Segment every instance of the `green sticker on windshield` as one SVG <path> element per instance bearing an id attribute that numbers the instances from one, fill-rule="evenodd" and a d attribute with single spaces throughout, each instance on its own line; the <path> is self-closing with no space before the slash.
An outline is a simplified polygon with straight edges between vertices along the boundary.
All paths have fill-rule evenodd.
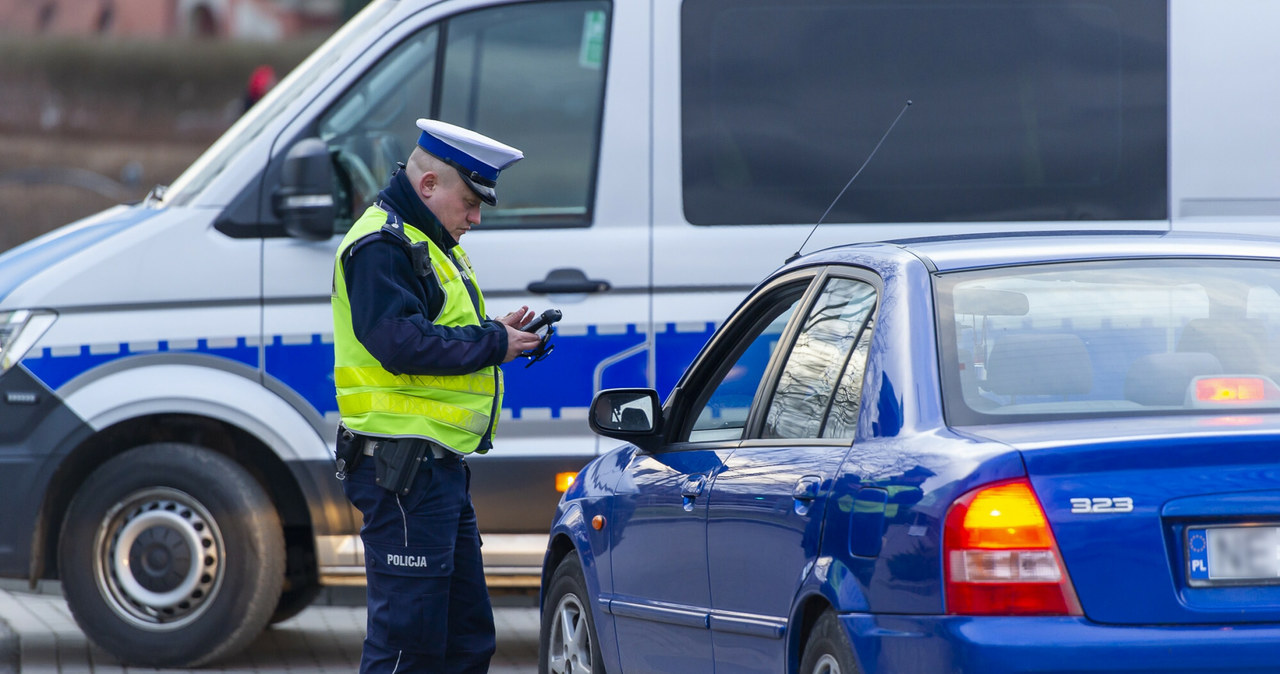
<path id="1" fill-rule="evenodd" d="M 579 58 L 579 62 L 582 67 L 592 69 L 600 69 L 603 59 L 606 24 L 606 12 L 599 10 L 585 12 Z"/>

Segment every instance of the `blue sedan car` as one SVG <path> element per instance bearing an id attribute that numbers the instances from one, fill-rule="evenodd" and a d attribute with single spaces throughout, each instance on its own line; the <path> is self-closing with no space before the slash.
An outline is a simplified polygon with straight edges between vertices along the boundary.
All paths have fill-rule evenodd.
<path id="1" fill-rule="evenodd" d="M 1201 235 L 1091 234 L 936 239 L 843 246 L 808 255 L 777 270 L 748 296 L 709 341 L 662 406 L 652 389 L 601 391 L 588 414 L 596 432 L 627 442 L 586 466 L 559 504 L 544 565 L 541 671 L 559 673 L 753 673 L 1271 671 L 1280 669 L 1280 290 L 1280 242 Z"/>

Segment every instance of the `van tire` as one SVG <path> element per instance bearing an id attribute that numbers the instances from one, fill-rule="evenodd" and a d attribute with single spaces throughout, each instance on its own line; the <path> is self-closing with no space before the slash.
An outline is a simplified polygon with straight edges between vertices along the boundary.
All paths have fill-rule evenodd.
<path id="1" fill-rule="evenodd" d="M 605 672 L 591 609 L 593 603 L 588 593 L 580 560 L 576 552 L 567 556 L 559 563 L 548 584 L 540 623 L 539 656 L 539 674 L 562 674 L 582 672 L 600 674 Z M 573 638 L 565 639 L 566 632 L 572 633 Z"/>
<path id="2" fill-rule="evenodd" d="M 261 633 L 278 604 L 284 576 L 285 555 L 281 521 L 268 495 L 244 468 L 221 454 L 186 443 L 155 443 L 132 449 L 110 459 L 89 476 L 69 506 L 59 539 L 58 568 L 64 594 L 75 620 L 91 642 L 130 665 L 172 668 L 198 666 L 239 652 Z"/>
<path id="3" fill-rule="evenodd" d="M 283 591 L 271 616 L 268 624 L 274 625 L 288 620 L 296 616 L 310 606 L 321 592 L 321 587 L 318 583 L 313 582 L 289 589 Z"/>

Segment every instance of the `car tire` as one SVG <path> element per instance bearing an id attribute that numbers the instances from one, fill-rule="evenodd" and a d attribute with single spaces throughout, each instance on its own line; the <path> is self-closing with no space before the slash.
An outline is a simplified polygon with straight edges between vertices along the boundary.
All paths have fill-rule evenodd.
<path id="1" fill-rule="evenodd" d="M 548 584 L 543 607 L 540 633 L 539 674 L 605 674 L 593 617 L 590 609 L 591 605 L 580 560 L 576 553 L 572 553 L 559 563 Z"/>
<path id="2" fill-rule="evenodd" d="M 852 648 L 838 619 L 832 611 L 826 610 L 819 618 L 807 639 L 802 657 L 800 670 L 801 674 L 855 674 L 859 671 Z"/>
<path id="3" fill-rule="evenodd" d="M 239 652 L 261 633 L 280 601 L 285 557 L 281 523 L 269 496 L 246 470 L 222 454 L 187 444 L 157 443 L 132 449 L 107 461 L 89 476 L 69 506 L 59 539 L 58 568 L 64 595 L 75 619 L 90 641 L 130 666 L 193 667 Z"/>

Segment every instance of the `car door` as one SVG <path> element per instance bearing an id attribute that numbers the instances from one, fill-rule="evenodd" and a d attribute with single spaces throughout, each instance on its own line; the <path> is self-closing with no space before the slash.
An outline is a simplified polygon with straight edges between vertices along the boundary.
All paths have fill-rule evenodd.
<path id="1" fill-rule="evenodd" d="M 744 305 L 708 345 L 669 402 L 672 428 L 668 443 L 655 452 L 636 452 L 615 489 L 615 505 L 610 524 L 614 596 L 608 606 L 614 618 L 624 672 L 705 673 L 713 670 L 712 638 L 708 627 L 711 598 L 706 566 L 706 523 L 708 495 L 741 440 L 777 345 L 785 340 L 794 310 L 801 300 L 812 274 L 801 274 L 774 285 Z"/>
<path id="2" fill-rule="evenodd" d="M 828 276 L 821 279 L 788 347 L 774 353 L 775 365 L 749 421 L 746 436 L 727 461 L 711 487 L 707 516 L 708 575 L 712 601 L 710 620 L 717 671 L 760 674 L 786 671 L 785 630 L 798 587 L 817 557 L 826 496 L 854 437 L 878 294 L 871 277 Z"/>

